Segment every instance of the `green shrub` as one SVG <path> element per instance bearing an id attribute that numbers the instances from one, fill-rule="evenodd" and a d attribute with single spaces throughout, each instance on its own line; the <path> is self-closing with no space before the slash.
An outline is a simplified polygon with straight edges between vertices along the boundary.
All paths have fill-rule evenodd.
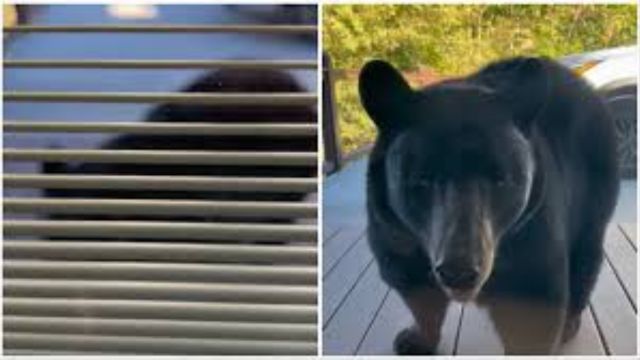
<path id="1" fill-rule="evenodd" d="M 375 127 L 362 108 L 360 104 L 357 89 L 357 83 L 354 79 L 346 80 L 347 79 L 336 82 L 336 101 L 338 108 L 339 128 L 341 144 L 344 152 L 348 153 L 370 142 L 375 136 Z"/>
<path id="2" fill-rule="evenodd" d="M 433 69 L 445 76 L 453 76 L 465 74 L 493 60 L 518 55 L 543 55 L 553 57 L 636 43 L 636 5 L 330 5 L 323 8 L 323 38 L 324 48 L 331 56 L 335 67 L 352 73 L 357 71 L 365 61 L 371 58 L 382 58 L 390 61 L 403 70 Z M 345 77 L 336 81 L 336 98 L 341 140 L 345 153 L 373 140 L 375 130 L 359 104 L 355 79 L 351 77 Z"/>

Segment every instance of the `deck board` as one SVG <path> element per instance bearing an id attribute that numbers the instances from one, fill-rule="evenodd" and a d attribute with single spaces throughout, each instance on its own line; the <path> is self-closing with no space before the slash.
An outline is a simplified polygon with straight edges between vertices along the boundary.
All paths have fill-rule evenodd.
<path id="1" fill-rule="evenodd" d="M 455 351 L 455 355 L 488 355 L 503 354 L 504 351 L 498 335 L 486 309 L 480 308 L 474 304 L 466 304 L 462 313 L 462 319 L 459 330 L 460 332 L 458 345 Z"/>
<path id="2" fill-rule="evenodd" d="M 590 308 L 587 308 L 582 315 L 582 323 L 580 328 L 575 337 L 565 344 L 564 344 L 560 350 L 560 355 L 569 355 L 573 356 L 578 355 L 606 355 L 606 350 L 603 344 Z"/>
<path id="3" fill-rule="evenodd" d="M 323 247 L 324 281 L 323 296 L 324 353 L 335 355 L 392 355 L 392 343 L 397 333 L 413 323 L 410 313 L 397 293 L 382 283 L 366 239 L 365 228 L 364 169 L 365 158 L 350 164 L 331 179 L 324 189 L 324 216 L 331 221 L 324 226 L 325 241 Z M 608 230 L 604 246 L 606 255 L 589 307 L 582 315 L 582 325 L 576 337 L 560 348 L 560 355 L 627 355 L 636 353 L 637 255 L 637 227 L 633 220 L 636 213 L 627 213 L 635 208 L 628 203 L 635 202 L 636 183 L 627 181 L 623 187 L 620 204 Z M 477 355 L 484 354 L 503 354 L 503 348 L 494 326 L 485 310 L 472 305 L 452 304 L 449 308 L 442 331 L 442 340 L 438 349 L 439 354 Z"/>
<path id="4" fill-rule="evenodd" d="M 456 351 L 456 355 L 500 355 L 504 354 L 504 349 L 497 332 L 491 320 L 487 311 L 472 304 L 465 306 L 460 332 L 460 339 L 458 347 Z M 582 315 L 582 325 L 575 337 L 560 348 L 560 355 L 603 355 L 606 353 L 602 343 L 595 323 L 590 311 L 585 311 Z"/>
<path id="5" fill-rule="evenodd" d="M 366 334 L 357 353 L 359 355 L 393 355 L 393 341 L 397 333 L 410 325 L 413 321 L 411 313 L 404 304 L 400 296 L 395 291 L 391 290 L 384 302 L 380 311 Z M 442 329 L 442 340 L 438 348 L 438 353 L 448 355 L 453 354 L 461 309 L 462 307 L 458 304 L 451 304 L 447 312 Z"/>
<path id="6" fill-rule="evenodd" d="M 412 322 L 412 317 L 409 311 L 404 305 L 398 294 L 391 290 L 384 301 L 380 311 L 365 336 L 357 353 L 360 355 L 393 355 L 392 342 L 396 334 Z"/>
<path id="7" fill-rule="evenodd" d="M 323 274 L 329 273 L 340 260 L 357 242 L 359 240 L 363 238 L 365 230 L 365 224 L 361 223 L 343 229 L 330 241 L 323 245 Z"/>
<path id="8" fill-rule="evenodd" d="M 334 317 L 334 321 L 330 322 L 323 332 L 323 341 L 325 345 L 325 355 L 350 354 L 355 354 L 364 335 L 378 312 L 381 305 L 389 290 L 388 286 L 380 280 L 377 267 L 372 263 L 367 269 L 361 279 L 342 305 Z"/>
<path id="9" fill-rule="evenodd" d="M 326 276 L 323 281 L 323 324 L 326 324 L 334 315 L 340 305 L 353 288 L 364 273 L 365 269 L 372 264 L 373 260 L 367 242 L 361 239 L 343 258 L 341 262 L 335 267 L 333 271 Z"/>
<path id="10" fill-rule="evenodd" d="M 609 261 L 605 261 L 603 265 L 591 299 L 596 321 L 598 325 L 605 347 L 609 350 L 610 354 L 621 355 L 629 355 L 636 354 L 636 314 L 624 291 L 622 286 L 616 277 L 610 265 Z"/>
<path id="11" fill-rule="evenodd" d="M 607 232 L 605 240 L 605 251 L 615 273 L 623 286 L 626 293 L 632 302 L 632 306 L 636 309 L 637 285 L 637 275 L 636 268 L 637 254 L 618 226 L 611 226 Z"/>
<path id="12" fill-rule="evenodd" d="M 624 222 L 619 224 L 620 228 L 636 251 L 637 251 L 637 224 L 628 222 Z"/>

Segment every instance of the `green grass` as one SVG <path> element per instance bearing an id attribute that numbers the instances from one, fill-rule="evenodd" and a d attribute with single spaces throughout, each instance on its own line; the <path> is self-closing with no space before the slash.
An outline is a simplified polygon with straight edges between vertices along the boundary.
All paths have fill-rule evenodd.
<path id="1" fill-rule="evenodd" d="M 621 5 L 329 5 L 323 9 L 323 35 L 324 50 L 330 54 L 335 67 L 345 73 L 354 75 L 369 58 L 385 58 L 403 71 L 433 71 L 446 77 L 463 75 L 475 70 L 491 61 L 517 55 L 541 55 L 554 57 L 636 43 L 636 5 Z M 336 78 L 335 93 L 340 140 L 345 154 L 373 141 L 375 134 L 375 127 L 362 108 L 357 93 L 357 80 L 353 75 Z"/>
<path id="2" fill-rule="evenodd" d="M 342 147 L 344 153 L 347 154 L 373 141 L 376 134 L 375 126 L 362 107 L 360 103 L 357 88 L 357 83 L 356 79 L 340 79 L 335 82 L 335 95 L 339 125 L 340 139 Z"/>

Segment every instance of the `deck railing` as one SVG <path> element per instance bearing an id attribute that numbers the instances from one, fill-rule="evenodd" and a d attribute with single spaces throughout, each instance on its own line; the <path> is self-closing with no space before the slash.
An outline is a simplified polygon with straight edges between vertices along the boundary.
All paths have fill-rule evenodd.
<path id="1" fill-rule="evenodd" d="M 324 162 L 323 169 L 327 175 L 336 171 L 341 167 L 342 155 L 339 138 L 339 132 L 335 98 L 334 75 L 330 56 L 324 52 L 323 57 L 322 97 L 323 115 L 322 121 L 323 125 Z"/>

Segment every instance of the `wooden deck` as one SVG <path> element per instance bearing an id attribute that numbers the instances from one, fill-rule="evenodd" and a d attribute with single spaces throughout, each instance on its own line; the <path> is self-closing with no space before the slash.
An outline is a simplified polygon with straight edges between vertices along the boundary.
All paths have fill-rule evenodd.
<path id="1" fill-rule="evenodd" d="M 364 205 L 364 177 L 366 161 L 362 159 L 350 164 L 339 173 L 328 178 L 324 185 L 323 224 L 324 228 L 323 253 L 323 348 L 326 355 L 360 354 L 365 355 L 392 355 L 392 341 L 398 331 L 411 324 L 412 317 L 397 294 L 382 282 L 366 240 Z M 618 206 L 606 238 L 606 258 L 590 306 L 584 314 L 581 328 L 576 337 L 560 349 L 563 355 L 636 355 L 636 313 L 637 309 L 636 278 L 637 237 L 636 218 L 636 181 L 623 181 Z M 471 305 L 463 306 L 455 304 L 449 308 L 443 328 L 443 338 L 438 352 L 442 354 L 473 355 L 503 354 L 503 348 L 488 316 L 483 310 Z"/>

